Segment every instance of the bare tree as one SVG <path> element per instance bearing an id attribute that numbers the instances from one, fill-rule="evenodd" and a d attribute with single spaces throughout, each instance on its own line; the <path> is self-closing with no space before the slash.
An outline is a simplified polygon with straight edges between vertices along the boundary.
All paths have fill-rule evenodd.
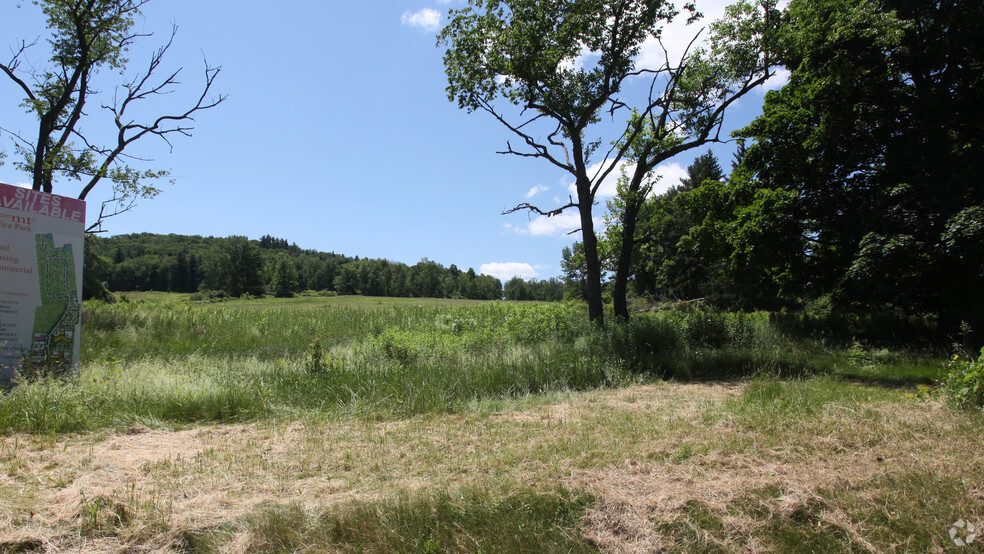
<path id="1" fill-rule="evenodd" d="M 106 218 L 130 210 L 139 198 L 152 198 L 160 192 L 154 183 L 169 176 L 169 170 L 139 169 L 128 164 L 151 161 L 126 154 L 125 149 L 146 136 L 157 136 L 171 146 L 170 136 L 190 136 L 196 113 L 219 106 L 227 96 L 211 94 L 220 69 L 204 62 L 204 83 L 197 98 L 178 111 L 146 119 L 131 115 L 138 106 L 175 91 L 181 68 L 160 77 L 161 64 L 173 41 L 177 28 L 173 26 L 165 44 L 153 53 L 143 71 L 116 87 L 111 99 L 98 101 L 99 91 L 94 88 L 95 76 L 102 69 L 126 70 L 128 50 L 136 41 L 151 36 L 133 32 L 134 18 L 150 0 L 41 0 L 37 2 L 47 17 L 50 49 L 49 66 L 39 69 L 25 62 L 26 53 L 39 43 L 23 41 L 14 49 L 9 63 L 0 63 L 0 69 L 25 95 L 24 104 L 38 119 L 37 137 L 32 140 L 7 129 L 15 139 L 15 149 L 21 160 L 15 165 L 31 175 L 33 189 L 51 193 L 58 178 L 80 181 L 83 185 L 77 195 L 82 200 L 105 178 L 113 183 L 113 195 L 102 203 L 98 216 L 87 231 L 97 232 Z M 85 107 L 96 102 L 112 120 L 116 130 L 114 139 L 103 141 L 83 129 L 82 122 L 89 116 Z"/>

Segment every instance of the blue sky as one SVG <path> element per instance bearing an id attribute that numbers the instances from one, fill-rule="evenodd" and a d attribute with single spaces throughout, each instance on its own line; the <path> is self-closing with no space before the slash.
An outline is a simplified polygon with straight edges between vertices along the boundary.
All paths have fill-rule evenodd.
<path id="1" fill-rule="evenodd" d="M 277 236 L 307 248 L 413 264 L 425 257 L 447 266 L 453 264 L 507 279 L 513 275 L 541 278 L 559 276 L 561 249 L 575 240 L 569 220 L 532 218 L 524 213 L 502 216 L 503 210 L 527 201 L 551 208 L 568 195 L 570 178 L 546 162 L 496 154 L 510 138 L 508 131 L 483 112 L 469 114 L 447 100 L 441 50 L 434 41 L 449 8 L 462 7 L 462 0 L 376 0 L 371 3 L 286 0 L 275 5 L 214 0 L 155 0 L 146 6 L 136 28 L 153 34 L 130 52 L 130 76 L 166 38 L 173 21 L 179 30 L 165 63 L 172 69 L 182 67 L 181 88 L 158 104 L 158 112 L 188 103 L 202 82 L 203 60 L 223 68 L 215 89 L 229 97 L 220 107 L 198 115 L 192 137 L 173 139 L 173 148 L 151 137 L 126 152 L 154 160 L 150 167 L 171 169 L 175 184 L 165 185 L 162 194 L 107 222 L 109 234 L 141 232 L 213 235 Z M 13 168 L 10 131 L 30 136 L 36 129 L 18 106 L 22 95 L 4 78 L 0 84 L 0 146 L 8 154 L 0 181 L 13 184 L 27 183 L 27 176 Z M 31 2 L 7 2 L 0 10 L 0 55 L 7 62 L 18 39 L 46 38 L 43 17 Z M 764 90 L 747 96 L 728 114 L 727 128 L 738 128 L 759 114 Z M 661 168 L 663 186 L 675 185 L 687 165 L 705 149 L 680 156 Z M 110 191 L 105 182 L 88 196 L 90 216 Z M 724 168 L 729 167 L 733 145 L 713 146 Z M 81 189 L 76 182 L 57 183 L 55 192 L 73 197 Z M 711 18 L 723 9 L 722 1 L 697 3 Z M 114 75 L 106 71 L 102 91 L 111 95 Z M 690 36 L 697 28 L 679 28 L 667 38 Z M 28 59 L 42 65 L 45 51 L 39 47 Z M 93 120 L 104 115 L 95 103 L 87 111 Z"/>

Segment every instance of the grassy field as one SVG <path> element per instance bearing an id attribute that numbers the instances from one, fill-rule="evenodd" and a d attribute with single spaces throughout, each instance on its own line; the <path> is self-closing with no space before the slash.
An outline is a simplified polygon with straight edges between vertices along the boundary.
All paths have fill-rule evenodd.
<path id="1" fill-rule="evenodd" d="M 846 321 L 836 329 L 759 314 L 671 311 L 640 314 L 627 325 L 591 326 L 579 306 L 346 297 L 242 300 L 205 305 L 174 296 L 131 294 L 128 302 L 84 306 L 83 362 L 77 383 L 47 380 L 19 385 L 0 400 L 0 551 L 199 551 L 362 552 L 781 551 L 785 552 L 980 551 L 981 541 L 961 548 L 950 537 L 969 539 L 968 526 L 984 523 L 984 451 L 980 412 L 952 410 L 932 388 L 944 371 L 944 353 L 845 336 Z"/>

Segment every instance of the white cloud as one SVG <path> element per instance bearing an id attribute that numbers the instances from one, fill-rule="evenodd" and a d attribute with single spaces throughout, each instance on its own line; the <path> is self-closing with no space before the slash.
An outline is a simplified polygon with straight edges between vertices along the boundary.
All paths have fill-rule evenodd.
<path id="1" fill-rule="evenodd" d="M 581 227 L 580 220 L 580 216 L 574 208 L 564 213 L 552 217 L 540 216 L 534 217 L 521 232 L 534 236 L 557 236 L 564 235 Z"/>
<path id="2" fill-rule="evenodd" d="M 763 95 L 766 91 L 773 90 L 777 90 L 783 87 L 789 82 L 789 78 L 791 74 L 789 70 L 784 68 L 778 68 L 775 72 L 773 76 L 768 79 L 759 90 Z"/>
<path id="3" fill-rule="evenodd" d="M 614 197 L 616 193 L 617 189 L 618 180 L 621 176 L 623 169 L 628 175 L 634 170 L 635 164 L 631 164 L 623 160 L 619 166 L 609 173 L 599 186 L 596 197 L 600 199 Z M 604 168 L 610 167 L 611 163 L 607 160 L 602 162 L 598 162 L 588 167 L 587 172 L 588 177 L 594 178 Z M 573 182 L 567 181 L 568 188 L 572 197 L 576 198 L 577 194 L 576 188 Z"/>
<path id="4" fill-rule="evenodd" d="M 402 24 L 414 27 L 418 27 L 427 31 L 435 31 L 439 29 L 440 25 L 440 20 L 441 14 L 436 10 L 429 8 L 424 8 L 414 13 L 408 11 L 403 13 L 401 20 Z"/>
<path id="5" fill-rule="evenodd" d="M 687 23 L 689 12 L 684 10 L 668 25 L 663 28 L 662 43 L 651 37 L 643 43 L 637 61 L 637 67 L 656 68 L 663 66 L 666 62 L 668 54 L 670 64 L 675 66 L 696 35 L 700 33 L 698 40 L 691 47 L 691 51 L 705 41 L 710 30 L 706 28 L 712 22 L 724 16 L 726 8 L 733 0 L 709 0 L 698 4 L 698 10 L 703 13 L 703 18 L 689 25 Z"/>
<path id="6" fill-rule="evenodd" d="M 529 199 L 538 194 L 550 190 L 549 187 L 539 184 L 534 186 L 527 192 L 525 198 Z"/>
<path id="7" fill-rule="evenodd" d="M 561 214 L 549 217 L 538 215 L 534 216 L 524 225 L 504 224 L 504 227 L 520 235 L 540 237 L 562 237 L 577 231 L 581 228 L 580 217 L 576 209 L 572 208 Z M 603 224 L 603 219 L 595 216 L 594 221 L 597 230 Z"/>
<path id="8" fill-rule="evenodd" d="M 657 195 L 664 193 L 671 187 L 680 185 L 680 179 L 688 177 L 688 172 L 683 166 L 675 162 L 670 162 L 656 166 L 654 173 L 660 177 L 650 194 Z"/>
<path id="9" fill-rule="evenodd" d="M 652 194 L 657 195 L 666 191 L 669 187 L 680 185 L 679 179 L 687 177 L 687 170 L 678 163 L 671 162 L 658 165 L 653 171 L 654 175 L 660 176 L 653 189 Z M 626 174 L 631 175 L 635 169 L 635 165 L 626 161 L 622 161 L 620 167 L 609 173 L 598 189 L 596 197 L 600 200 L 615 197 L 617 190 L 617 184 L 623 169 Z M 603 165 L 611 162 L 598 162 L 588 168 L 588 176 L 594 176 Z M 572 196 L 576 196 L 576 190 L 574 184 L 569 182 L 568 187 Z"/>
<path id="10" fill-rule="evenodd" d="M 492 276 L 503 281 L 507 281 L 512 278 L 517 276 L 525 279 L 529 279 L 538 276 L 537 272 L 529 263 L 513 262 L 494 262 L 480 265 L 480 274 Z"/>

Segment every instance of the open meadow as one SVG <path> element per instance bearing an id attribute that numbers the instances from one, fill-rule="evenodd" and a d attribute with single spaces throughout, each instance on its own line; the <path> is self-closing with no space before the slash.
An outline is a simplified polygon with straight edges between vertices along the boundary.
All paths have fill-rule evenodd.
<path id="1" fill-rule="evenodd" d="M 178 295 L 132 294 L 127 302 L 84 304 L 83 361 L 77 383 L 41 378 L 0 395 L 0 551 L 357 552 L 760 552 L 885 552 L 982 551 L 973 534 L 984 521 L 984 446 L 981 411 L 956 409 L 935 384 L 946 376 L 948 355 L 918 320 L 883 321 L 677 309 L 636 314 L 629 323 L 595 328 L 580 305 L 349 297 L 240 300 L 198 304 Z"/>

